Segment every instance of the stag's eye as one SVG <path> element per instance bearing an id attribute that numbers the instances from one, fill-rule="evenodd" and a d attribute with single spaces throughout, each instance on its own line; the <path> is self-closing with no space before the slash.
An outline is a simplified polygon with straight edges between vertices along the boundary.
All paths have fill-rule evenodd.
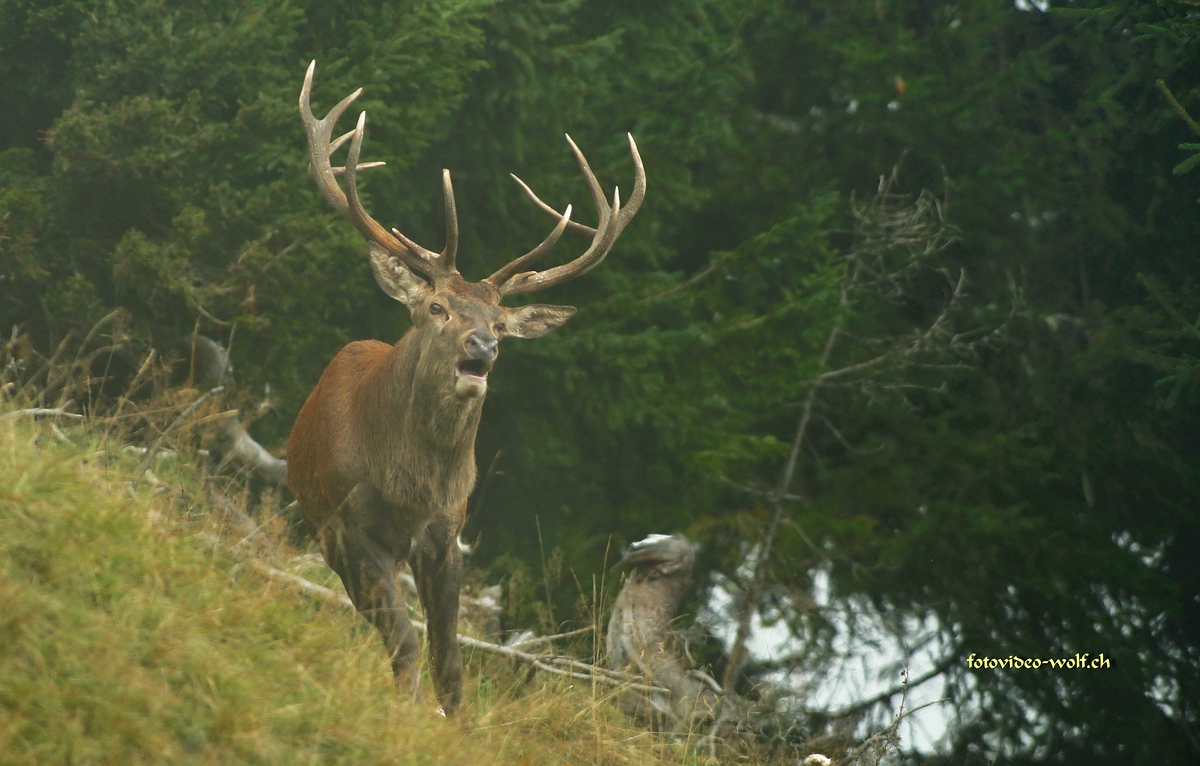
<path id="1" fill-rule="evenodd" d="M 444 313 L 445 311 L 444 307 L 440 303 L 432 302 L 429 307 L 430 313 L 434 315 L 439 315 Z"/>
<path id="2" fill-rule="evenodd" d="M 501 333 L 505 332 L 506 328 L 506 324 L 504 322 L 500 322 L 495 325 L 495 332 Z"/>

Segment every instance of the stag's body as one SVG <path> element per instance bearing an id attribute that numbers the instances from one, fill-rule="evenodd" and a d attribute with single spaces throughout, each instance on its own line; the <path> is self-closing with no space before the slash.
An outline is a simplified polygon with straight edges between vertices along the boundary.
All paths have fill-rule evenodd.
<path id="1" fill-rule="evenodd" d="M 299 502 L 306 522 L 330 566 L 339 574 L 357 608 L 380 630 L 392 660 L 393 672 L 402 684 L 415 690 L 419 643 L 394 579 L 398 562 L 410 561 L 432 633 L 434 682 L 444 709 L 452 712 L 459 702 L 462 666 L 455 644 L 462 559 L 455 541 L 465 519 L 467 499 L 475 480 L 474 442 L 483 398 L 446 403 L 430 380 L 423 380 L 420 347 L 412 329 L 393 346 L 369 340 L 350 344 L 333 359 L 299 414 L 289 441 L 289 486 Z"/>
<path id="2" fill-rule="evenodd" d="M 474 441 L 482 407 L 482 398 L 448 401 L 423 371 L 415 333 L 411 330 L 393 346 L 375 341 L 360 341 L 347 346 L 332 360 L 298 416 L 289 445 L 289 464 L 295 466 L 293 492 L 311 501 L 305 504 L 305 519 L 316 534 L 357 486 L 369 487 L 393 520 L 412 538 L 421 531 L 434 515 L 459 516 L 475 481 Z"/>
<path id="3" fill-rule="evenodd" d="M 425 250 L 393 228 L 391 234 L 367 214 L 357 197 L 356 172 L 382 163 L 358 163 L 366 117 L 361 114 L 356 129 L 332 141 L 332 126 L 358 92 L 343 100 L 324 119 L 317 121 L 308 107 L 315 61 L 308 71 L 299 101 L 319 192 L 369 240 L 371 265 L 380 288 L 410 309 L 414 326 L 393 346 L 373 341 L 351 343 L 332 360 L 298 415 L 288 443 L 288 484 L 328 564 L 339 574 L 355 607 L 380 630 L 398 682 L 416 691 L 419 642 L 396 583 L 396 568 L 407 561 L 412 567 L 427 620 L 433 681 L 443 709 L 451 714 L 460 704 L 462 667 L 456 638 L 462 559 L 457 541 L 476 476 L 474 444 L 489 375 L 503 337 L 538 338 L 564 324 L 575 312 L 574 308 L 533 304 L 511 309 L 499 305 L 504 296 L 540 290 L 579 275 L 600 263 L 645 196 L 645 178 L 635 145 L 629 140 L 638 175 L 632 197 L 624 210 L 616 193 L 610 207 L 581 153 L 571 144 L 597 205 L 600 221 L 595 229 L 570 221 L 570 205 L 561 215 L 522 185 L 528 195 L 559 222 L 543 243 L 480 282 L 468 282 L 456 271 L 457 220 L 448 171 L 444 171 L 447 243 L 441 254 Z M 567 227 L 593 236 L 591 247 L 574 261 L 541 272 L 524 269 L 548 251 Z M 352 142 L 345 168 L 332 167 L 329 154 L 348 141 Z M 345 192 L 335 179 L 344 178 Z"/>

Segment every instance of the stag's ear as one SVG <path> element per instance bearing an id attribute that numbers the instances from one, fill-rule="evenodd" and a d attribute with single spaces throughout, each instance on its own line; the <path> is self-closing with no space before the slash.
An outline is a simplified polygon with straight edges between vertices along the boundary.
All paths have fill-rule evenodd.
<path id="1" fill-rule="evenodd" d="M 538 304 L 533 304 L 515 308 L 505 308 L 505 319 L 506 327 L 504 334 L 508 336 L 530 339 L 544 336 L 562 325 L 576 313 L 575 307 Z"/>
<path id="2" fill-rule="evenodd" d="M 374 275 L 378 285 L 386 294 L 413 310 L 430 290 L 429 284 L 414 273 L 398 259 L 374 243 L 369 243 L 369 255 Z"/>

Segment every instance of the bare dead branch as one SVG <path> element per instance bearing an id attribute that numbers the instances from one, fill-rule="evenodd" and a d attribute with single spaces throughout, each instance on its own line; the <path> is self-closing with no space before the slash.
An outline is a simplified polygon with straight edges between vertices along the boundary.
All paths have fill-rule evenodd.
<path id="1" fill-rule="evenodd" d="M 668 289 L 641 299 L 637 305 L 643 305 L 655 302 L 692 288 L 723 267 L 727 265 L 739 254 L 738 249 L 719 254 L 708 267 L 684 281 Z"/>
<path id="2" fill-rule="evenodd" d="M 51 417 L 56 418 L 65 418 L 75 420 L 86 420 L 85 415 L 67 412 L 65 408 L 72 404 L 74 400 L 69 400 L 58 408 L 31 408 L 12 411 L 0 416 L 0 421 L 4 421 L 24 417 L 31 417 L 35 419 L 41 419 Z"/>
<path id="3" fill-rule="evenodd" d="M 156 454 L 162 446 L 168 436 L 191 416 L 208 399 L 224 391 L 224 386 L 217 386 L 200 396 L 175 419 L 163 432 L 151 447 L 146 457 L 132 479 L 132 484 L 136 486 L 141 477 L 152 463 Z"/>
<path id="4" fill-rule="evenodd" d="M 278 486 L 286 482 L 287 463 L 284 459 L 276 458 L 251 436 L 236 414 L 237 410 L 225 428 L 231 444 L 231 453 L 253 473 L 266 482 Z"/>
<path id="5" fill-rule="evenodd" d="M 885 353 L 866 361 L 823 373 L 814 378 L 810 386 L 810 390 L 823 383 L 857 373 L 876 368 L 894 357 L 894 352 L 890 350 Z"/>
<path id="6" fill-rule="evenodd" d="M 716 477 L 723 483 L 727 485 L 751 495 L 774 498 L 778 495 L 774 490 L 767 490 L 735 482 L 723 475 Z M 794 502 L 804 502 L 807 500 L 803 496 L 794 494 L 779 495 L 779 499 Z"/>
<path id="7" fill-rule="evenodd" d="M 548 644 L 592 633 L 596 630 L 594 625 L 562 633 L 539 637 L 532 637 L 512 644 L 513 648 L 525 649 Z"/>
<path id="8" fill-rule="evenodd" d="M 782 516 L 785 496 L 789 494 L 791 485 L 801 449 L 806 437 L 820 383 L 819 376 L 809 388 L 794 438 L 777 487 L 770 499 L 773 507 L 771 516 L 761 538 L 752 576 L 743 588 L 742 598 L 738 606 L 738 626 L 722 683 L 727 696 L 735 694 L 736 679 L 747 652 L 746 646 L 760 595 L 767 574 L 771 548 Z M 827 365 L 841 330 L 843 316 L 839 310 L 838 318 L 828 336 L 820 361 L 820 368 Z M 853 275 L 844 282 L 838 309 L 843 308 L 848 302 L 850 282 L 854 279 Z"/>
<path id="9" fill-rule="evenodd" d="M 952 655 L 939 662 L 930 670 L 913 680 L 907 680 L 870 698 L 861 701 L 836 712 L 826 713 L 831 718 L 844 718 L 857 715 L 880 703 L 888 700 L 928 681 L 944 673 L 957 659 L 957 655 Z"/>

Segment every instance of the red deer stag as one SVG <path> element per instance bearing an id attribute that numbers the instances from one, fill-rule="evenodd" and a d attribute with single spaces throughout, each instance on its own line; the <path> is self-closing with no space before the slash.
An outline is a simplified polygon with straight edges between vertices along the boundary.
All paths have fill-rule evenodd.
<path id="1" fill-rule="evenodd" d="M 489 375 L 503 337 L 538 338 L 559 327 L 577 311 L 573 307 L 532 304 L 514 308 L 500 306 L 502 298 L 544 289 L 581 275 L 600 263 L 639 208 L 645 194 L 645 173 L 632 136 L 628 137 L 636 174 L 634 190 L 625 208 L 615 190 L 611 206 L 580 150 L 567 137 L 599 211 L 596 229 L 570 221 L 570 205 L 560 215 L 514 176 L 529 198 L 559 222 L 543 242 L 478 283 L 465 280 L 456 269 L 457 217 L 449 171 L 443 171 L 447 242 L 441 254 L 424 249 L 393 228 L 390 232 L 366 213 L 357 194 L 356 172 L 383 163 L 359 163 L 366 115 L 361 113 L 355 129 L 331 141 L 333 126 L 362 89 L 341 100 L 323 120 L 316 120 L 309 105 L 315 60 L 307 72 L 299 101 L 317 190 L 366 237 L 374 276 L 381 289 L 411 311 L 412 327 L 393 345 L 371 340 L 351 343 L 335 356 L 301 409 L 288 442 L 288 482 L 308 527 L 360 613 L 381 632 L 398 683 L 417 692 L 419 642 L 396 584 L 397 566 L 407 561 L 413 569 L 427 622 L 433 681 L 442 710 L 451 714 L 461 701 L 462 666 L 456 636 L 462 561 L 457 539 L 476 477 L 474 444 Z M 541 271 L 527 269 L 550 249 L 567 227 L 591 236 L 591 245 L 576 260 Z M 331 167 L 330 155 L 349 140 L 350 148 L 345 167 Z"/>

